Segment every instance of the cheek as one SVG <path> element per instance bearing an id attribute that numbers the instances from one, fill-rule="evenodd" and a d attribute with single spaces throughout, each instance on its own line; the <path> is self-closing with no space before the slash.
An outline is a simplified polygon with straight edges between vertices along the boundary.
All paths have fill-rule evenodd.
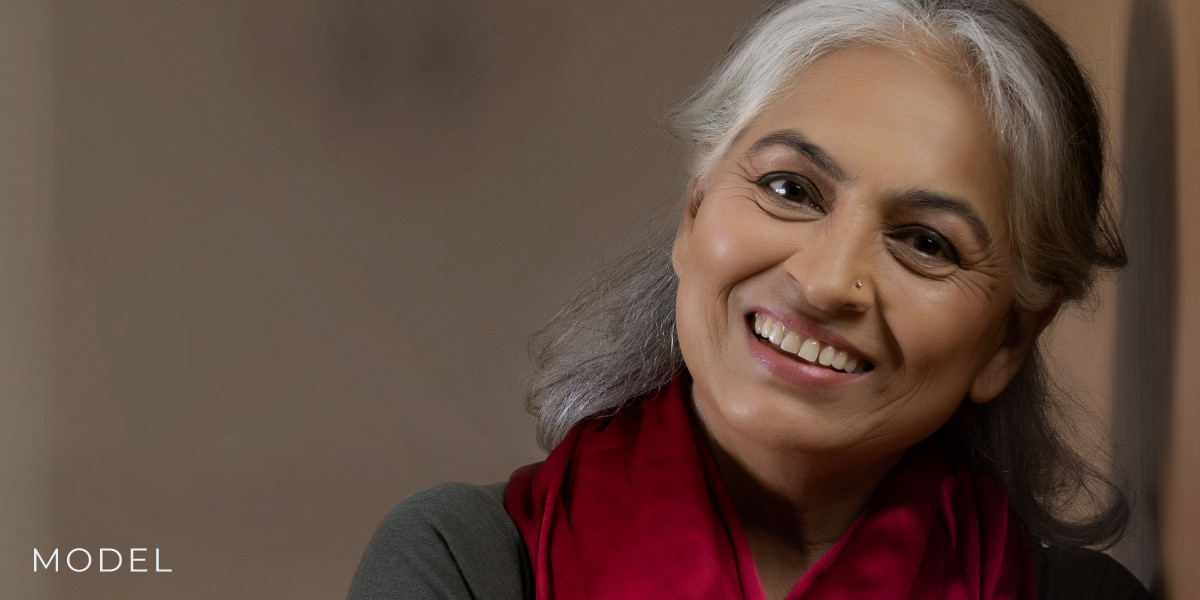
<path id="1" fill-rule="evenodd" d="M 965 394 L 975 376 L 993 352 L 995 339 L 1000 323 L 992 303 L 955 286 L 938 285 L 927 287 L 910 283 L 905 293 L 896 296 L 887 303 L 891 308 L 887 317 L 903 358 L 900 382 L 909 394 L 938 399 L 934 404 L 956 406 Z"/>
<path id="2" fill-rule="evenodd" d="M 973 319 L 955 312 L 955 307 L 929 300 L 928 296 L 913 292 L 911 288 L 906 291 L 902 307 L 893 301 L 887 319 L 902 360 L 897 370 L 884 379 L 876 394 L 880 401 L 880 429 L 874 433 L 884 439 L 903 440 L 908 444 L 915 443 L 933 433 L 947 421 L 964 400 L 977 369 L 976 360 L 978 337 L 971 326 L 963 327 L 964 323 L 982 324 L 977 313 Z"/>
<path id="3" fill-rule="evenodd" d="M 689 277 L 712 293 L 722 294 L 727 292 L 738 283 L 780 262 L 780 244 L 770 239 L 771 228 L 768 220 L 762 218 L 762 211 L 749 199 L 742 201 L 723 198 L 703 206 L 697 215 L 689 250 Z"/>
<path id="4" fill-rule="evenodd" d="M 778 262 L 765 233 L 761 210 L 751 200 L 723 197 L 707 199 L 698 212 L 689 237 L 686 251 L 680 259 L 678 274 L 677 319 L 678 334 L 685 359 L 694 367 L 704 362 L 703 354 L 720 353 L 723 334 L 733 330 L 733 321 L 740 321 L 741 316 L 730 303 L 739 297 L 739 285 Z"/>

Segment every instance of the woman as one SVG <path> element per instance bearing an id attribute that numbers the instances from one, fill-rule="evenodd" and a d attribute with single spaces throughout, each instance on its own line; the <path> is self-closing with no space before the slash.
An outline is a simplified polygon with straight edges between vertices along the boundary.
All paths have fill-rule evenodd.
<path id="1" fill-rule="evenodd" d="M 1014 2 L 954 0 L 789 0 L 773 4 L 754 20 L 702 86 L 672 115 L 676 130 L 692 147 L 691 179 L 678 229 L 615 266 L 556 316 L 531 344 L 536 369 L 529 400 L 548 459 L 515 472 L 506 486 L 438 486 L 412 496 L 388 516 L 364 557 L 350 597 L 705 598 L 1145 598 L 1138 581 L 1106 555 L 1077 548 L 1112 545 L 1124 531 L 1128 511 L 1122 492 L 1066 447 L 1054 425 L 1054 399 L 1036 340 L 1064 303 L 1086 299 L 1098 269 L 1122 267 L 1126 257 L 1103 204 L 1103 133 L 1092 92 L 1061 40 L 1031 11 Z M 1098 500 L 1099 511 L 1082 519 L 1064 514 L 1077 499 Z"/>

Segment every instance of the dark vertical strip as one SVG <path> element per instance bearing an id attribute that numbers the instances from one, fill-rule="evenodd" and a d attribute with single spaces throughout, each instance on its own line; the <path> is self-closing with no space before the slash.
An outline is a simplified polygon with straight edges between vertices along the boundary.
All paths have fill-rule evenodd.
<path id="1" fill-rule="evenodd" d="M 1130 537 L 1116 549 L 1117 556 L 1151 589 L 1162 587 L 1158 545 L 1157 503 L 1160 472 L 1173 379 L 1173 354 L 1176 323 L 1176 175 L 1173 58 L 1169 10 L 1164 0 L 1133 0 L 1127 53 L 1121 157 L 1124 180 L 1124 233 L 1131 260 L 1119 283 L 1114 418 L 1118 463 L 1128 476 L 1137 495 Z"/>

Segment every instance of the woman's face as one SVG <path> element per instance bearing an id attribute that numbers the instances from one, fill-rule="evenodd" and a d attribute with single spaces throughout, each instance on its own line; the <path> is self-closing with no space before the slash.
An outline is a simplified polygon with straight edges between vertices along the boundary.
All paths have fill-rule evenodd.
<path id="1" fill-rule="evenodd" d="M 840 52 L 812 64 L 738 139 L 704 184 L 693 184 L 672 255 L 679 280 L 677 319 L 680 345 L 694 380 L 693 394 L 707 426 L 717 438 L 736 436 L 777 449 L 804 452 L 851 450 L 878 455 L 899 452 L 941 427 L 965 397 L 981 403 L 993 399 L 1007 384 L 1052 310 L 1037 314 L 1014 311 L 1002 160 L 977 97 L 935 60 L 871 46 Z M 781 325 L 777 331 L 754 332 L 760 316 Z"/>

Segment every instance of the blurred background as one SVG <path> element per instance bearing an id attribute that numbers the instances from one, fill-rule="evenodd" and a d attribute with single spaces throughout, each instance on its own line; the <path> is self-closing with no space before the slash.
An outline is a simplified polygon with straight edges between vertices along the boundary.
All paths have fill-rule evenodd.
<path id="1" fill-rule="evenodd" d="M 0 0 L 0 597 L 30 599 L 343 598 L 372 530 L 393 505 L 417 489 L 442 481 L 492 482 L 541 457 L 520 400 L 521 343 L 589 270 L 621 252 L 674 206 L 682 190 L 681 150 L 660 126 L 660 113 L 694 84 L 756 2 L 673 0 L 180 0 Z M 1098 85 L 1112 131 L 1114 175 L 1134 263 L 1121 278 L 1104 286 L 1099 310 L 1061 317 L 1049 345 L 1057 372 L 1094 415 L 1080 426 L 1131 478 L 1140 500 L 1135 535 L 1112 552 L 1164 598 L 1200 598 L 1200 289 L 1200 114 L 1200 6 L 1193 0 L 1039 0 L 1033 3 L 1070 42 Z M 166 573 L 32 573 L 29 554 L 35 549 L 159 547 Z"/>

